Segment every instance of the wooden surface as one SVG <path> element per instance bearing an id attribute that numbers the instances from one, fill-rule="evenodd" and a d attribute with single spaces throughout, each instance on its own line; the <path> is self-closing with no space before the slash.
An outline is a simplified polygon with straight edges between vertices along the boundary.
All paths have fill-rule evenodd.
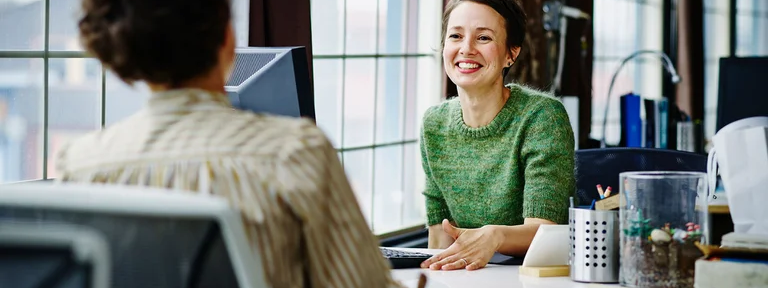
<path id="1" fill-rule="evenodd" d="M 570 275 L 570 266 L 565 265 L 563 266 L 541 267 L 525 267 L 523 266 L 519 268 L 519 274 L 536 277 L 561 277 Z"/>

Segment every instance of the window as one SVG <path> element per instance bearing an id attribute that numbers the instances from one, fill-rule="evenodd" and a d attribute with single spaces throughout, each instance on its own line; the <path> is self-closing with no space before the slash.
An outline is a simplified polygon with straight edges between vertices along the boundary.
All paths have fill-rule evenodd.
<path id="1" fill-rule="evenodd" d="M 729 0 L 710 0 L 704 2 L 704 13 L 703 17 L 704 25 L 704 86 L 704 135 L 706 139 L 710 139 L 715 134 L 717 105 L 719 65 L 719 59 L 723 57 L 728 57 L 730 53 L 730 25 L 731 17 L 729 11 Z"/>
<path id="2" fill-rule="evenodd" d="M 736 56 L 740 57 L 757 56 L 768 56 L 768 40 L 768 2 L 757 0 L 736 0 L 737 11 L 736 20 L 737 43 L 736 44 Z"/>
<path id="3" fill-rule="evenodd" d="M 718 94 L 719 58 L 730 56 L 730 22 L 734 16 L 736 27 L 736 42 L 735 57 L 767 56 L 768 34 L 768 19 L 767 1 L 751 0 L 736 0 L 736 14 L 731 16 L 729 10 L 730 0 L 709 0 L 704 2 L 704 32 L 705 82 L 704 109 L 705 139 L 711 139 L 716 132 L 716 118 Z"/>
<path id="4" fill-rule="evenodd" d="M 63 143 L 73 138 L 115 122 L 137 111 L 148 95 L 147 88 L 141 85 L 130 88 L 109 72 L 105 71 L 98 60 L 87 57 L 78 41 L 76 21 L 80 5 L 80 0 L 0 0 L 0 183 L 56 178 L 54 156 Z M 235 0 L 233 12 L 238 45 L 245 46 L 248 38 L 248 0 Z"/>
<path id="5" fill-rule="evenodd" d="M 662 64 L 656 55 L 640 56 L 626 64 L 618 74 L 608 103 L 607 95 L 612 76 L 624 58 L 639 50 L 653 50 L 662 51 L 662 25 L 663 9 L 662 0 L 595 0 L 594 5 L 594 41 L 592 119 L 591 138 L 602 139 L 602 125 L 606 105 L 610 105 L 607 119 L 606 140 L 608 145 L 616 145 L 620 140 L 620 111 L 619 96 L 632 92 L 648 99 L 659 99 L 663 97 L 661 90 Z"/>
<path id="6" fill-rule="evenodd" d="M 424 176 L 419 159 L 418 136 L 423 111 L 440 100 L 441 67 L 439 53 L 441 1 L 393 0 L 311 0 L 311 8 L 315 101 L 317 122 L 338 149 L 347 174 L 366 219 L 374 232 L 380 234 L 424 224 L 424 201 L 421 194 L 424 183 Z"/>

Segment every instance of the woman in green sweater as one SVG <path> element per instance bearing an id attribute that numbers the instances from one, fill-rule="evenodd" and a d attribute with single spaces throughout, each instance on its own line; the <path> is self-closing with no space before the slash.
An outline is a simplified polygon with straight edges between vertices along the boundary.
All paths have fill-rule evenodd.
<path id="1" fill-rule="evenodd" d="M 443 23 L 443 62 L 446 73 L 457 86 L 458 97 L 431 108 L 424 115 L 421 139 L 422 164 L 427 177 L 425 194 L 429 231 L 429 248 L 447 249 L 422 263 L 424 267 L 434 269 L 479 269 L 486 265 L 495 252 L 517 256 L 525 254 L 539 226 L 543 224 L 562 224 L 567 222 L 569 197 L 574 194 L 574 138 L 567 114 L 561 102 L 544 93 L 517 85 L 504 86 L 503 79 L 519 54 L 524 37 L 525 15 L 520 5 L 512 0 L 452 0 L 446 6 Z"/>

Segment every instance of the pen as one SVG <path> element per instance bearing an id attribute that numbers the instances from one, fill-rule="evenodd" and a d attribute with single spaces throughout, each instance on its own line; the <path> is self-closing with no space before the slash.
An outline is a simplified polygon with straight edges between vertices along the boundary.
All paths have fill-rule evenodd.
<path id="1" fill-rule="evenodd" d="M 593 200 L 592 201 L 592 202 L 589 208 L 589 210 L 594 210 L 596 201 L 595 199 Z"/>

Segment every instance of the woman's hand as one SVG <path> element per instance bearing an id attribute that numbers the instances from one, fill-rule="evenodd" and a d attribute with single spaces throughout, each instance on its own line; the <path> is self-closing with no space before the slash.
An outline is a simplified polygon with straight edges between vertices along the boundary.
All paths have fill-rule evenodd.
<path id="1" fill-rule="evenodd" d="M 442 223 L 443 230 L 456 241 L 445 250 L 428 259 L 421 264 L 421 268 L 429 268 L 435 270 L 449 270 L 462 269 L 473 270 L 485 267 L 501 244 L 500 236 L 496 232 L 493 226 L 486 226 L 476 229 L 464 229 L 453 227 L 446 218 Z"/>

